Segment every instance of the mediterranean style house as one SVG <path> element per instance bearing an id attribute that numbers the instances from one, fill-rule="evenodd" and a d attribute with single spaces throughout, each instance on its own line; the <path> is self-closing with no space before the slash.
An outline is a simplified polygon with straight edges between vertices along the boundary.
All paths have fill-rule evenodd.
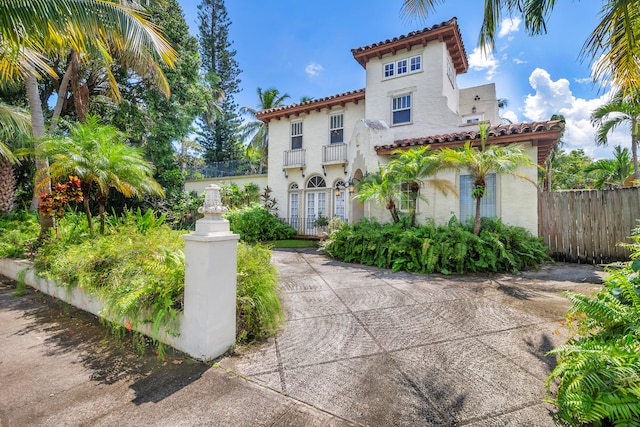
<path id="1" fill-rule="evenodd" d="M 279 215 L 295 227 L 300 234 L 316 234 L 317 216 L 337 217 L 350 222 L 366 217 L 373 217 L 386 222 L 390 219 L 384 207 L 368 202 L 364 204 L 356 197 L 354 183 L 386 162 L 393 151 L 428 145 L 432 148 L 462 146 L 468 141 L 479 144 L 478 123 L 487 122 L 490 126 L 488 144 L 517 144 L 539 164 L 543 163 L 559 137 L 564 125 L 561 121 L 509 124 L 500 124 L 495 83 L 461 89 L 458 85 L 457 76 L 468 71 L 468 61 L 457 22 L 455 17 L 449 21 L 395 38 L 353 49 L 353 57 L 364 69 L 366 76 L 366 88 L 301 103 L 260 111 L 256 116 L 269 125 L 269 150 L 267 183 L 279 204 Z M 525 227 L 538 235 L 538 188 L 527 181 L 516 177 L 492 175 L 488 181 L 488 191 L 483 201 L 482 212 L 484 216 L 498 216 L 506 223 Z M 471 193 L 472 180 L 463 172 L 443 171 L 436 177 L 451 180 L 460 194 L 444 195 L 426 186 L 420 191 L 427 201 L 418 201 L 418 221 L 432 218 L 437 223 L 446 223 L 453 214 L 463 221 L 473 216 L 475 209 Z M 527 167 L 517 171 L 535 182 L 538 174 L 535 167 Z"/>

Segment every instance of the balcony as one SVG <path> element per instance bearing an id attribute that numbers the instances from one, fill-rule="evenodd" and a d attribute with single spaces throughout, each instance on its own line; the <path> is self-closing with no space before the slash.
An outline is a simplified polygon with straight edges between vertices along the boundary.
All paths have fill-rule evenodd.
<path id="1" fill-rule="evenodd" d="M 294 150 L 285 150 L 283 160 L 283 172 L 285 173 L 285 177 L 288 177 L 287 169 L 295 169 L 299 168 L 302 173 L 303 178 L 304 176 L 304 169 L 306 166 L 306 149 L 296 149 Z"/>
<path id="2" fill-rule="evenodd" d="M 347 148 L 347 144 L 340 143 L 342 144 L 332 144 L 323 146 L 323 150 L 322 163 L 323 170 L 325 170 L 325 166 L 334 165 L 342 165 L 342 166 L 346 175 L 346 166 L 348 163 L 348 158 L 347 156 L 348 152 Z M 326 176 L 326 170 L 325 173 Z"/>

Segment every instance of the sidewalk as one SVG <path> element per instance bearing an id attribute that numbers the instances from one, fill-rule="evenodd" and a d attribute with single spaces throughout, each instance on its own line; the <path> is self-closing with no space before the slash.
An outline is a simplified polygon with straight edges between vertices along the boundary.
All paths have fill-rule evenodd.
<path id="1" fill-rule="evenodd" d="M 287 426 L 348 426 L 352 424 L 296 400 L 257 385 L 223 369 L 189 359 L 168 349 L 166 362 L 160 361 L 153 355 L 138 359 L 131 347 L 106 336 L 105 331 L 95 317 L 47 297 L 33 293 L 17 298 L 12 296 L 15 287 L 0 276 L 0 427 L 45 426 Z"/>
<path id="2" fill-rule="evenodd" d="M 342 426 L 353 425 L 390 426 L 553 426 L 544 398 L 544 381 L 555 361 L 544 354 L 566 338 L 559 323 L 569 303 L 558 293 L 566 288 L 588 293 L 596 289 L 602 273 L 593 267 L 562 264 L 518 275 L 494 275 L 454 277 L 413 275 L 335 262 L 314 252 L 273 251 L 273 258 L 280 273 L 287 322 L 277 338 L 254 348 L 238 349 L 237 356 L 220 360 L 220 366 L 196 362 L 169 350 L 165 362 L 152 355 L 139 359 L 130 345 L 105 337 L 105 329 L 91 316 L 31 291 L 26 297 L 12 297 L 13 287 L 0 279 L 0 426 L 65 425 L 173 426 L 178 425 L 250 426 Z"/>

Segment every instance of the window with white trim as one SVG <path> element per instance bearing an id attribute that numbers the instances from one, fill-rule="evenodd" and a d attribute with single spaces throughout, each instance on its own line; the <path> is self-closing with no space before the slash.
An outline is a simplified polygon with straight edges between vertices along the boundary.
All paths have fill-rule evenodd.
<path id="1" fill-rule="evenodd" d="M 391 77 L 395 75 L 394 72 L 395 63 L 389 63 L 384 65 L 384 77 L 387 78 Z"/>
<path id="2" fill-rule="evenodd" d="M 452 86 L 455 87 L 455 74 L 452 67 L 450 62 L 448 60 L 447 62 L 447 75 Z"/>
<path id="3" fill-rule="evenodd" d="M 299 216 L 299 196 L 298 189 L 299 189 L 297 184 L 293 183 L 289 188 L 290 193 L 289 194 L 289 221 L 288 221 L 290 225 L 297 229 L 299 228 L 298 220 Z"/>
<path id="4" fill-rule="evenodd" d="M 411 94 L 407 94 L 399 96 L 392 98 L 392 125 L 410 123 L 412 119 L 411 114 Z"/>
<path id="5" fill-rule="evenodd" d="M 344 135 L 343 114 L 336 114 L 330 116 L 330 124 L 329 128 L 330 134 L 330 144 L 340 144 L 344 142 Z"/>
<path id="6" fill-rule="evenodd" d="M 462 222 L 475 218 L 476 202 L 472 194 L 474 186 L 474 177 L 471 175 L 460 175 L 459 184 L 459 190 L 460 212 L 459 219 Z M 486 193 L 482 198 L 480 203 L 481 217 L 496 217 L 496 174 L 489 174 L 486 178 Z"/>
<path id="7" fill-rule="evenodd" d="M 422 67 L 422 57 L 419 55 L 413 57 L 402 59 L 384 64 L 384 78 L 390 78 L 396 76 L 400 76 L 405 74 L 409 74 L 421 71 Z"/>
<path id="8" fill-rule="evenodd" d="M 400 204 L 399 209 L 406 212 L 411 210 L 413 205 L 414 199 L 417 195 L 412 191 L 412 183 L 407 182 L 400 184 Z M 417 199 L 415 203 L 417 204 Z M 416 209 L 417 211 L 417 205 Z"/>
<path id="9" fill-rule="evenodd" d="M 337 217 L 344 221 L 346 220 L 346 202 L 347 198 L 346 193 L 347 187 L 345 181 L 336 181 L 334 188 L 335 188 L 334 195 L 334 217 Z"/>
<path id="10" fill-rule="evenodd" d="M 421 56 L 416 56 L 411 58 L 410 59 L 410 71 L 412 72 L 419 71 L 421 68 Z"/>
<path id="11" fill-rule="evenodd" d="M 302 148 L 303 128 L 303 122 L 295 122 L 291 123 L 291 149 L 293 150 Z"/>
<path id="12" fill-rule="evenodd" d="M 397 62 L 397 74 L 399 75 L 408 73 L 407 72 L 407 60 L 405 59 Z"/>

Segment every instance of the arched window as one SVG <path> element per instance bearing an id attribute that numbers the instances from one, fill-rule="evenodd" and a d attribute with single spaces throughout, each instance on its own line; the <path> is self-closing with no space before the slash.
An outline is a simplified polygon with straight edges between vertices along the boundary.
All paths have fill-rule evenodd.
<path id="1" fill-rule="evenodd" d="M 307 188 L 309 189 L 320 188 L 325 188 L 326 186 L 325 180 L 320 176 L 317 175 L 310 178 L 307 184 Z"/>

